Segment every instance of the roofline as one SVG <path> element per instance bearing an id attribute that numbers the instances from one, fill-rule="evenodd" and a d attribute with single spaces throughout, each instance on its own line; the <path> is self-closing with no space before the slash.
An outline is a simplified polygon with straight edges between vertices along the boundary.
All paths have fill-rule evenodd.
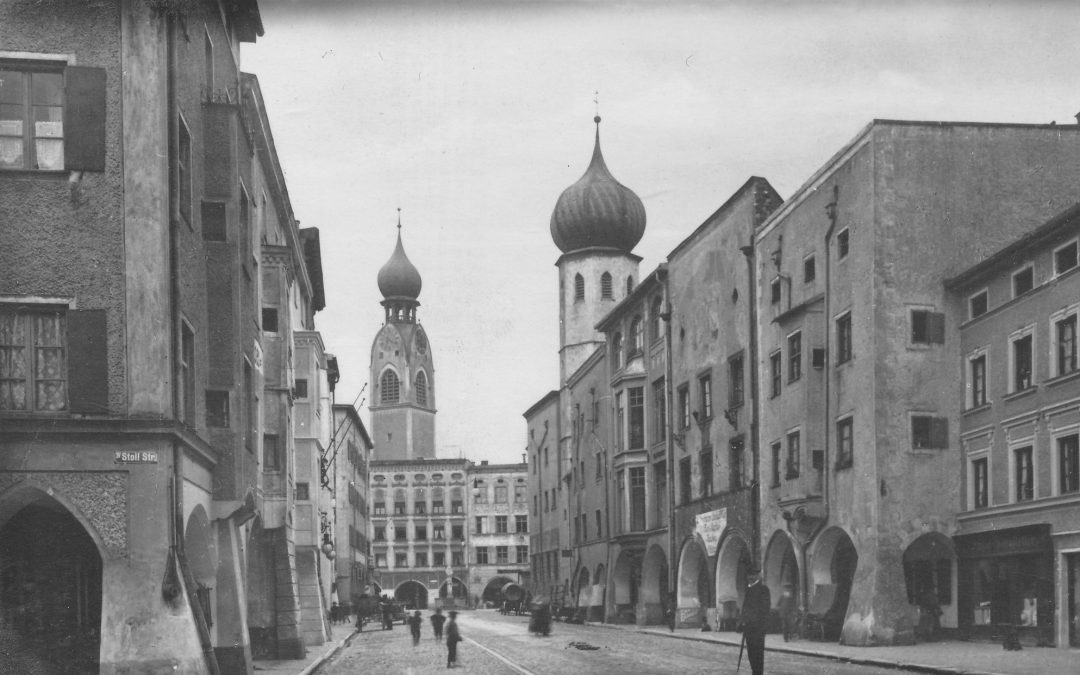
<path id="1" fill-rule="evenodd" d="M 606 328 L 617 320 L 617 315 L 621 315 L 625 308 L 638 301 L 644 296 L 652 292 L 653 286 L 661 286 L 667 275 L 667 262 L 659 264 L 655 270 L 639 282 L 628 296 L 619 302 L 594 325 L 594 329 L 606 333 Z"/>
<path id="2" fill-rule="evenodd" d="M 362 437 L 367 444 L 369 448 L 374 448 L 373 444 L 360 415 L 353 406 L 345 404 L 332 404 L 332 411 L 340 411 L 345 413 L 351 417 L 359 430 Z"/>
<path id="3" fill-rule="evenodd" d="M 993 254 L 956 275 L 944 281 L 945 289 L 955 290 L 973 283 L 991 273 L 1005 261 L 1013 259 L 1018 253 L 1035 248 L 1054 239 L 1063 232 L 1068 234 L 1075 231 L 1075 226 L 1080 223 L 1080 201 L 1057 214 L 1044 223 Z"/>
<path id="4" fill-rule="evenodd" d="M 426 466 L 436 464 L 454 464 L 467 465 L 473 464 L 470 460 L 462 458 L 418 458 L 416 459 L 373 459 L 369 460 L 369 467 L 374 466 L 390 466 L 394 465 L 417 466 Z"/>
<path id="5" fill-rule="evenodd" d="M 524 473 L 528 473 L 528 463 L 481 464 L 477 463 L 469 470 L 475 473 L 480 472 L 497 472 Z"/>
<path id="6" fill-rule="evenodd" d="M 567 379 L 566 386 L 571 387 L 581 380 L 606 354 L 606 346 L 598 346 L 593 352 Z"/>
<path id="7" fill-rule="evenodd" d="M 643 258 L 633 253 L 615 247 L 593 246 L 573 250 L 569 252 L 562 253 L 556 261 L 554 265 L 559 266 L 565 260 L 600 253 L 606 253 L 613 257 L 620 256 L 625 256 L 639 263 Z"/>
<path id="8" fill-rule="evenodd" d="M 752 187 L 762 184 L 783 200 L 775 189 L 764 177 L 752 176 L 740 187 L 719 207 L 667 254 L 667 259 L 670 260 L 694 241 L 706 230 L 713 226 L 722 213 L 730 209 L 736 200 Z"/>
<path id="9" fill-rule="evenodd" d="M 551 390 L 535 403 L 531 406 L 523 413 L 523 417 L 528 418 L 539 409 L 550 403 L 552 398 L 557 399 L 560 392 L 557 390 Z"/>

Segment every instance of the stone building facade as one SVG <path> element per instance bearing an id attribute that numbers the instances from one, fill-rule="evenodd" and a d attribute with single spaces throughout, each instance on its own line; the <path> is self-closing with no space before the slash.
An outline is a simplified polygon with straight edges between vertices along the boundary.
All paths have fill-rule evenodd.
<path id="1" fill-rule="evenodd" d="M 369 492 L 369 462 L 372 454 L 373 446 L 365 426 L 355 408 L 350 405 L 333 405 L 333 439 L 329 455 L 330 473 L 335 479 L 334 524 L 334 586 L 332 598 L 336 596 L 339 606 L 349 608 L 361 594 L 372 594 L 371 579 Z"/>
<path id="2" fill-rule="evenodd" d="M 1080 536 L 1075 528 L 1080 510 L 1080 369 L 1077 362 L 1077 323 L 1080 310 L 1080 266 L 1077 259 L 1080 207 L 1074 206 L 945 282 L 949 294 L 947 312 L 960 335 L 953 371 L 962 373 L 953 392 L 964 401 L 959 419 L 960 484 L 956 534 L 941 546 L 956 557 L 955 584 L 949 566 L 926 564 L 926 555 L 904 559 L 906 573 L 914 582 L 913 594 L 929 590 L 944 597 L 955 591 L 956 624 L 963 634 L 991 638 L 1002 624 L 1017 625 L 1022 643 L 1080 647 Z"/>
<path id="3" fill-rule="evenodd" d="M 571 551 L 569 544 L 568 508 L 562 506 L 562 475 L 558 439 L 560 419 L 559 392 L 554 389 L 523 413 L 527 427 L 527 444 L 529 472 L 528 484 L 531 514 L 530 551 L 530 569 L 531 593 L 538 602 L 550 601 L 562 604 L 569 590 L 569 579 L 572 572 L 568 558 Z"/>
<path id="4" fill-rule="evenodd" d="M 529 588 L 529 512 L 528 505 L 527 464 L 489 464 L 486 460 L 471 466 L 468 474 L 470 489 L 468 513 L 470 562 L 469 571 L 469 594 L 472 600 L 500 605 L 503 600 L 501 590 L 509 583 L 517 584 L 523 591 Z"/>

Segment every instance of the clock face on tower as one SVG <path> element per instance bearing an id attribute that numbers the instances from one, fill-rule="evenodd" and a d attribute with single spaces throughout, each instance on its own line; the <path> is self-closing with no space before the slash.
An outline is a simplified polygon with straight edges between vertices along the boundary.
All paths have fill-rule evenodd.
<path id="1" fill-rule="evenodd" d="M 378 340 L 378 347 L 380 351 L 387 355 L 398 355 L 401 345 L 401 340 L 400 336 L 396 330 L 390 329 L 381 333 Z"/>

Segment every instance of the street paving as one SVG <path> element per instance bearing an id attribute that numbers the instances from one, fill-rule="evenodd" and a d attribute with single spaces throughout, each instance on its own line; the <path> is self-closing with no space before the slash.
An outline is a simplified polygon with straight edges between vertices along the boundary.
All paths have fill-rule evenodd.
<path id="1" fill-rule="evenodd" d="M 551 636 L 539 637 L 528 633 L 528 617 L 504 616 L 489 610 L 462 612 L 457 619 L 465 641 L 459 645 L 459 672 L 483 675 L 615 675 L 702 674 L 735 673 L 739 648 L 720 644 L 691 641 L 595 626 L 554 623 Z M 407 628 L 396 626 L 392 631 L 368 630 L 354 637 L 349 645 L 319 669 L 316 675 L 353 675 L 357 674 L 416 675 L 446 672 L 446 647 L 433 639 L 430 624 L 425 622 L 420 644 L 414 647 Z M 771 675 L 894 675 L 899 671 L 798 655 L 766 652 L 766 671 Z M 749 675 L 750 671 L 744 654 L 739 673 Z"/>

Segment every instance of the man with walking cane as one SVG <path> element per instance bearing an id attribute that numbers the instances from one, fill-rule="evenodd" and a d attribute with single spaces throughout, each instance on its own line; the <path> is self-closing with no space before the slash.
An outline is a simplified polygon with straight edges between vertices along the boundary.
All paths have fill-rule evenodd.
<path id="1" fill-rule="evenodd" d="M 745 645 L 752 675 L 763 675 L 764 644 L 771 605 L 771 596 L 769 590 L 761 581 L 760 569 L 752 568 L 748 575 L 749 585 L 745 593 L 739 624 L 739 629 L 742 634 L 739 659 L 737 670 L 741 666 L 742 646 Z"/>

